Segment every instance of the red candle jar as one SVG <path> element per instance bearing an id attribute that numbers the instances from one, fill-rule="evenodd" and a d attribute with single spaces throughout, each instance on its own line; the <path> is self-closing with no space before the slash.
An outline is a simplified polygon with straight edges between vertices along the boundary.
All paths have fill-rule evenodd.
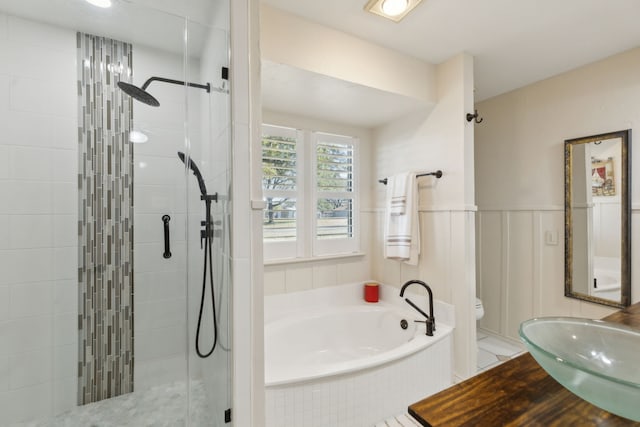
<path id="1" fill-rule="evenodd" d="M 379 285 L 376 283 L 365 283 L 364 286 L 364 298 L 366 302 L 375 303 L 379 302 Z"/>

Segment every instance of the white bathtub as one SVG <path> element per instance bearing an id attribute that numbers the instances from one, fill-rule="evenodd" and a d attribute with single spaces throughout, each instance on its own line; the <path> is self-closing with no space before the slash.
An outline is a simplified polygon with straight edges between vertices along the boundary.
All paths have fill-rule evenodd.
<path id="1" fill-rule="evenodd" d="M 362 282 L 322 289 L 267 297 L 265 301 L 265 369 L 267 427 L 296 427 L 306 425 L 337 427 L 370 426 L 379 421 L 406 411 L 407 406 L 452 384 L 451 335 L 453 324 L 453 308 L 436 300 L 435 306 L 436 330 L 433 337 L 425 336 L 425 324 L 413 323 L 422 317 L 401 299 L 397 287 L 381 286 L 381 302 L 373 304 L 364 302 L 362 296 Z M 411 299 L 426 310 L 426 296 L 410 295 Z M 402 319 L 408 320 L 408 329 L 402 329 L 400 323 Z M 415 286 L 416 291 L 424 290 Z"/>
<path id="2" fill-rule="evenodd" d="M 620 287 L 621 281 L 621 273 L 620 268 L 621 262 L 619 258 L 607 257 L 602 257 L 594 256 L 594 278 L 597 283 L 597 288 L 591 288 L 591 292 L 592 296 L 618 301 L 621 301 L 621 291 Z"/>

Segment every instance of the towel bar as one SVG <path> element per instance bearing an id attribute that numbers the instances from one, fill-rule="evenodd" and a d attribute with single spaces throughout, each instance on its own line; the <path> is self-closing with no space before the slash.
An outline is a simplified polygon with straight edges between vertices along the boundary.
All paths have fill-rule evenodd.
<path id="1" fill-rule="evenodd" d="M 416 178 L 426 176 L 434 176 L 438 179 L 442 177 L 443 173 L 441 170 L 436 170 L 438 171 L 433 172 L 418 174 L 417 173 Z M 378 180 L 378 182 L 387 185 L 388 180 L 389 179 L 386 178 Z"/>

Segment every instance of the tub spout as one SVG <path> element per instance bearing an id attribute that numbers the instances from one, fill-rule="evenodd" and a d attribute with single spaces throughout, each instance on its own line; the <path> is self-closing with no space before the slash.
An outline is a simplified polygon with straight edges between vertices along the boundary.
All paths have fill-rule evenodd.
<path id="1" fill-rule="evenodd" d="M 403 297 L 405 291 L 407 287 L 413 284 L 418 284 L 425 288 L 428 294 L 429 306 L 429 314 L 427 314 L 408 298 L 405 298 L 405 301 L 426 318 L 424 321 L 415 321 L 420 323 L 424 322 L 426 325 L 426 335 L 433 336 L 433 332 L 436 330 L 435 320 L 433 312 L 433 296 L 432 292 L 430 288 L 425 282 L 418 280 L 410 280 L 405 283 L 402 287 L 400 293 L 400 297 Z"/>

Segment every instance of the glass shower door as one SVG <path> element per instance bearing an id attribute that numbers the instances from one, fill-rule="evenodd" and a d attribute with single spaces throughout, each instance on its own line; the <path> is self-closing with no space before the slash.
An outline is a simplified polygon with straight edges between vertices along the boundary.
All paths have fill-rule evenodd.
<path id="1" fill-rule="evenodd" d="M 205 26 L 193 21 L 187 21 L 187 54 L 186 59 L 187 81 L 209 86 L 209 92 L 198 90 L 188 90 L 186 156 L 190 157 L 196 169 L 185 166 L 188 183 L 187 202 L 188 230 L 188 294 L 189 308 L 190 384 L 194 425 L 231 426 L 231 373 L 230 304 L 231 288 L 230 265 L 230 222 L 231 154 L 230 105 L 228 73 L 229 61 L 229 32 L 218 27 Z M 198 400 L 206 400 L 206 405 L 198 405 Z M 220 9 L 219 18 L 227 13 Z"/>
<path id="2" fill-rule="evenodd" d="M 190 1 L 201 24 L 188 21 L 183 10 L 161 10 L 140 5 L 141 1 L 115 2 L 110 9 L 101 9 L 79 0 L 17 2 L 0 0 L 0 425 L 145 425 L 225 425 L 225 410 L 230 408 L 230 360 L 228 303 L 230 284 L 228 261 L 229 116 L 228 85 L 217 70 L 228 65 L 228 2 Z M 214 335 L 211 292 L 205 293 L 199 343 L 206 349 L 217 335 L 216 348 L 208 358 L 197 357 L 195 346 L 203 272 L 203 254 L 200 236 L 203 211 L 198 182 L 178 151 L 199 165 L 210 193 L 220 193 L 219 201 L 212 203 L 210 239 L 216 308 L 216 331 Z M 161 104 L 155 107 L 138 101 L 122 90 L 118 81 L 140 86 L 155 76 L 146 89 Z M 210 82 L 210 92 L 183 83 Z"/>

